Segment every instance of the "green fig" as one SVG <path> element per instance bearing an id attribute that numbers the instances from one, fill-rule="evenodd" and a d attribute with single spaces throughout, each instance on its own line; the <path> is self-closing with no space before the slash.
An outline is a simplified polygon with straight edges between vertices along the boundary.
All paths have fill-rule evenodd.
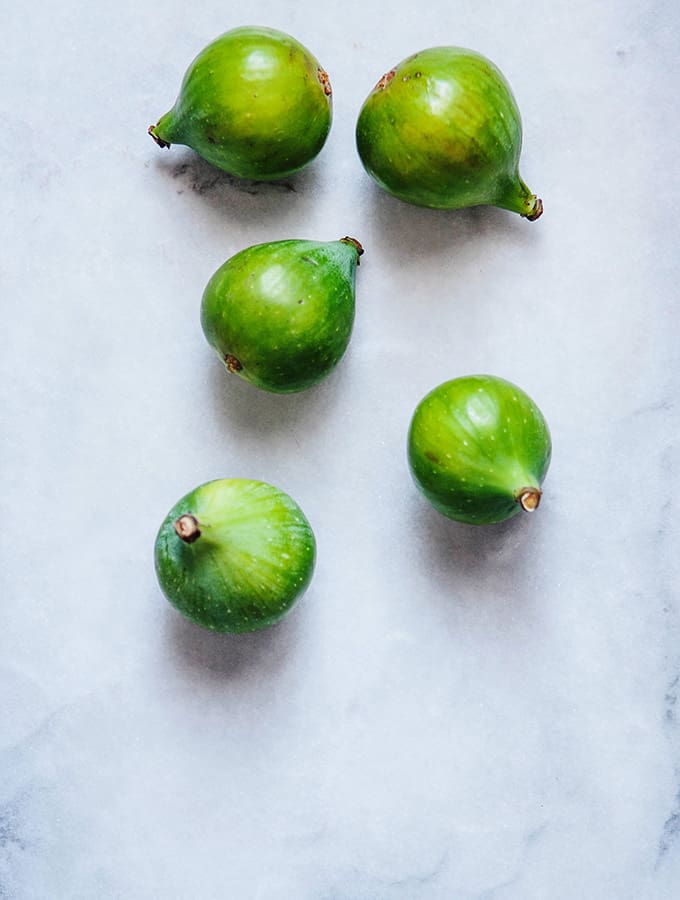
<path id="1" fill-rule="evenodd" d="M 305 591 L 312 577 L 315 559 L 315 539 L 311 526 L 299 507 L 290 496 L 270 484 L 244 479 L 222 479 L 201 485 L 182 498 L 169 513 L 158 532 L 155 544 L 155 567 L 160 586 L 170 603 L 192 621 L 213 631 L 237 633 L 261 629 L 279 621 Z"/>
<path id="2" fill-rule="evenodd" d="M 328 75 L 309 51 L 291 36 L 270 27 L 241 27 L 227 32 L 205 48 L 191 64 L 183 80 L 179 96 L 173 108 L 149 128 L 149 133 L 162 148 L 175 143 L 187 145 L 213 165 L 236 176 L 257 180 L 279 179 L 294 173 L 313 159 L 324 145 L 332 120 L 332 93 Z"/>
<path id="3" fill-rule="evenodd" d="M 541 412 L 524 392 L 508 381 L 489 375 L 459 377 L 435 388 L 418 405 L 411 422 L 408 438 L 408 460 L 415 483 L 437 510 L 452 519 L 476 525 L 496 523 L 512 517 L 521 511 L 532 512 L 538 507 L 542 495 L 541 486 L 550 462 L 551 442 L 548 427 Z"/>
<path id="4" fill-rule="evenodd" d="M 533 194 L 519 176 L 518 167 L 522 141 L 522 129 L 519 111 L 509 85 L 497 67 L 478 53 L 457 47 L 436 47 L 411 55 L 382 77 L 361 108 L 356 129 L 357 148 L 364 167 L 383 189 L 404 201 L 421 206 L 445 209 L 492 205 L 513 211 L 530 220 L 538 218 L 543 211 L 542 201 Z"/>
<path id="5" fill-rule="evenodd" d="M 363 250 L 359 242 L 350 237 L 327 243 L 304 240 L 285 240 L 251 246 L 227 260 L 210 279 L 202 298 L 201 320 L 204 334 L 228 370 L 262 389 L 277 393 L 301 391 L 317 383 L 335 367 L 348 345 L 354 320 L 356 267 Z"/>

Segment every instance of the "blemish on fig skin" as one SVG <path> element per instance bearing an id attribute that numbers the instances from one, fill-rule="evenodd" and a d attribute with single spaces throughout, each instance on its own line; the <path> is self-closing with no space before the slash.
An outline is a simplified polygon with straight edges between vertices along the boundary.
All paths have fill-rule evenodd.
<path id="1" fill-rule="evenodd" d="M 433 453 L 430 451 L 426 451 L 425 456 L 430 460 L 436 464 L 439 464 L 440 462 L 439 458 Z"/>
<path id="2" fill-rule="evenodd" d="M 396 73 L 396 69 L 392 69 L 383 75 L 380 79 L 376 85 L 374 91 L 383 90 L 387 87 L 394 77 Z"/>
<path id="3" fill-rule="evenodd" d="M 327 72 L 323 68 L 319 67 L 317 69 L 317 76 L 319 81 L 323 88 L 324 92 L 326 96 L 332 96 L 332 89 L 329 77 Z"/>
<path id="4" fill-rule="evenodd" d="M 233 374 L 236 374 L 242 371 L 243 367 L 242 363 L 234 356 L 230 354 L 227 354 L 224 359 L 224 363 L 228 371 Z"/>

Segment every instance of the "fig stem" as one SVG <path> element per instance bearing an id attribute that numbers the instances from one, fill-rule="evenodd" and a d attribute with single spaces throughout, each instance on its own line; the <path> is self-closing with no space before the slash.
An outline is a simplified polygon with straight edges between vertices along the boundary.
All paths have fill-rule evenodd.
<path id="1" fill-rule="evenodd" d="M 543 214 L 543 201 L 535 195 L 521 178 L 517 175 L 517 180 L 509 184 L 507 190 L 496 200 L 495 205 L 517 213 L 529 221 L 535 221 Z"/>
<path id="2" fill-rule="evenodd" d="M 516 499 L 523 510 L 530 513 L 535 511 L 538 507 L 541 499 L 542 493 L 540 489 L 531 487 L 523 487 L 516 492 Z"/>
<path id="3" fill-rule="evenodd" d="M 341 237 L 340 242 L 353 246 L 356 250 L 359 257 L 365 253 L 364 249 L 362 245 L 358 239 L 348 236 L 346 236 L 342 238 Z M 357 265 L 360 265 L 360 260 L 357 258 Z"/>
<path id="4" fill-rule="evenodd" d="M 161 148 L 168 148 L 171 146 L 170 143 L 162 139 L 157 135 L 155 130 L 157 126 L 155 125 L 150 125 L 148 129 L 148 133 Z"/>
<path id="5" fill-rule="evenodd" d="M 535 221 L 543 214 L 543 204 L 542 199 L 533 194 L 530 189 L 521 178 L 519 179 L 522 201 L 523 199 L 522 207 L 519 211 L 521 216 L 526 218 L 529 221 Z"/>
<path id="6" fill-rule="evenodd" d="M 201 531 L 197 518 L 191 514 L 184 514 L 177 519 L 174 523 L 174 528 L 176 533 L 181 540 L 188 544 L 194 543 L 201 535 Z"/>

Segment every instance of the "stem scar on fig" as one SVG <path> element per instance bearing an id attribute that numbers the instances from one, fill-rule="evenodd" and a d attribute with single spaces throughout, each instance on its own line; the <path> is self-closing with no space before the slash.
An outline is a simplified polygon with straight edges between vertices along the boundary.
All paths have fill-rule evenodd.
<path id="1" fill-rule="evenodd" d="M 243 366 L 239 359 L 234 356 L 230 354 L 227 354 L 224 359 L 224 363 L 227 369 L 231 373 L 237 373 L 243 370 Z"/>
<path id="2" fill-rule="evenodd" d="M 396 69 L 392 69 L 383 75 L 379 80 L 376 85 L 374 89 L 375 91 L 379 90 L 383 90 L 387 87 L 390 82 L 394 77 L 396 73 Z"/>
<path id="3" fill-rule="evenodd" d="M 346 236 L 340 239 L 341 244 L 342 243 L 348 244 L 352 246 L 356 249 L 358 255 L 357 262 L 357 266 L 361 265 L 360 264 L 360 258 L 365 252 L 363 247 L 359 240 L 349 236 Z"/>
<path id="4" fill-rule="evenodd" d="M 318 79 L 322 86 L 326 96 L 332 96 L 332 89 L 329 77 L 327 72 L 323 68 L 319 66 L 317 69 L 317 75 Z"/>
<path id="5" fill-rule="evenodd" d="M 542 494 L 541 490 L 536 488 L 522 488 L 517 493 L 516 498 L 523 510 L 527 512 L 533 512 L 538 508 Z"/>
<path id="6" fill-rule="evenodd" d="M 155 131 L 156 125 L 150 125 L 148 129 L 148 134 L 152 137 L 159 147 L 164 148 L 168 148 L 171 146 L 169 142 L 165 141 L 156 135 Z"/>
<path id="7" fill-rule="evenodd" d="M 194 515 L 190 514 L 184 514 L 177 519 L 174 523 L 174 529 L 179 538 L 186 543 L 190 544 L 194 542 L 200 537 L 201 533 L 198 521 Z"/>
<path id="8" fill-rule="evenodd" d="M 527 205 L 531 207 L 529 212 L 525 216 L 528 221 L 534 221 L 542 215 L 543 211 L 543 203 L 541 198 L 534 197 L 527 201 Z"/>

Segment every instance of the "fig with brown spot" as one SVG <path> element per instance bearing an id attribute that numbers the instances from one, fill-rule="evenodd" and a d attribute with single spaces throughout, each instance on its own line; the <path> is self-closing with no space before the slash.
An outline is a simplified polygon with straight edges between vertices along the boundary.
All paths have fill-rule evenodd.
<path id="1" fill-rule="evenodd" d="M 276 393 L 290 393 L 307 389 L 325 378 L 340 361 L 349 343 L 355 315 L 355 273 L 363 248 L 357 239 L 346 237 L 336 241 L 284 240 L 251 246 L 227 260 L 211 278 L 203 294 L 201 320 L 204 334 L 229 373 L 237 376 L 264 390 Z"/>
<path id="2" fill-rule="evenodd" d="M 450 518 L 466 523 L 480 525 L 499 522 L 523 512 L 530 513 L 537 509 L 542 495 L 542 484 L 547 472 L 551 456 L 551 440 L 547 423 L 535 403 L 516 385 L 495 376 L 478 375 L 458 378 L 444 383 L 433 390 L 420 402 L 413 416 L 408 436 L 408 461 L 415 483 L 436 509 Z"/>
<path id="3" fill-rule="evenodd" d="M 404 60 L 380 79 L 360 110 L 356 130 L 357 149 L 365 169 L 381 187 L 399 199 L 421 206 L 444 209 L 491 205 L 515 212 L 529 220 L 536 220 L 543 211 L 542 201 L 530 190 L 520 176 L 518 168 L 522 142 L 522 126 L 518 107 L 508 83 L 497 67 L 478 53 L 461 48 L 444 46 L 427 49 Z"/>
<path id="4" fill-rule="evenodd" d="M 274 29 L 262 27 L 240 27 L 225 33 L 202 51 L 191 64 L 185 75 L 175 106 L 147 130 L 158 145 L 166 148 L 174 144 L 187 145 L 216 167 L 233 175 L 254 180 L 270 180 L 284 178 L 301 169 L 321 151 L 330 129 L 332 118 L 332 91 L 328 75 L 313 55 L 293 37 Z"/>

